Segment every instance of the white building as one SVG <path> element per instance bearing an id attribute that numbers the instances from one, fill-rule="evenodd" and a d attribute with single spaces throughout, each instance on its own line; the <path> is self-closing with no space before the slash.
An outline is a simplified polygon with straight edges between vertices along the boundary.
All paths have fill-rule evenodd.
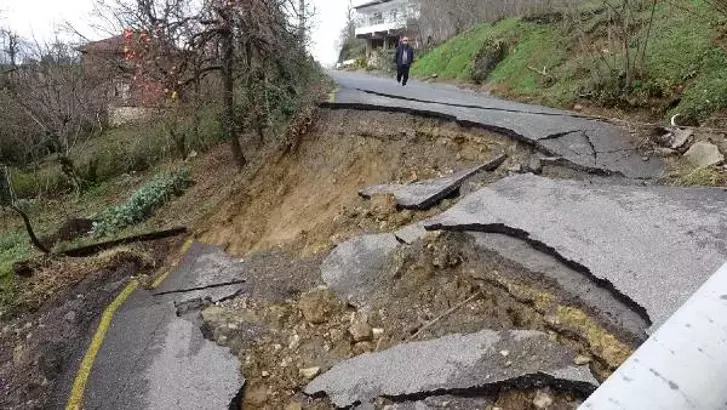
<path id="1" fill-rule="evenodd" d="M 356 12 L 356 37 L 367 40 L 367 56 L 373 50 L 379 48 L 394 48 L 400 36 L 407 35 L 412 39 L 414 47 L 418 47 L 420 39 L 415 34 L 413 28 L 419 15 L 417 7 L 412 1 L 406 0 L 361 0 L 353 2 Z"/>

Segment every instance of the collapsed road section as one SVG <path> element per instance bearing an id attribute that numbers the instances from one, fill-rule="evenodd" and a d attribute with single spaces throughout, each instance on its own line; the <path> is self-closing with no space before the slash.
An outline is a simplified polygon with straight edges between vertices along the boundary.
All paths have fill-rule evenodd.
<path id="1" fill-rule="evenodd" d="M 217 302 L 233 297 L 243 291 L 244 279 L 242 264 L 237 260 L 229 257 L 214 246 L 193 243 L 183 256 L 178 268 L 154 291 L 136 290 L 116 314 L 103 342 L 89 375 L 82 408 L 147 409 L 192 408 L 201 409 L 218 409 L 227 408 L 236 402 L 245 380 L 238 370 L 237 359 L 229 350 L 206 339 L 202 331 L 199 308 L 206 304 Z"/>
<path id="2" fill-rule="evenodd" d="M 634 178 L 652 178 L 660 176 L 664 170 L 664 162 L 658 158 L 645 158 L 639 153 L 632 136 L 623 130 L 605 122 L 586 118 L 564 111 L 506 101 L 475 94 L 453 88 L 437 87 L 415 82 L 405 88 L 397 87 L 389 80 L 356 73 L 332 72 L 331 75 L 342 85 L 333 102 L 323 105 L 330 108 L 347 108 L 418 113 L 448 119 L 464 125 L 483 128 L 504 134 L 529 144 L 554 157 L 564 164 L 583 171 Z"/>

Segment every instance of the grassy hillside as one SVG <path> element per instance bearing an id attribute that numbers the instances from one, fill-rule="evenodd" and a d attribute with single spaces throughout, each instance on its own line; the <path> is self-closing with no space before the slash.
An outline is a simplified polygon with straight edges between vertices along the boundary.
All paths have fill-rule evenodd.
<path id="1" fill-rule="evenodd" d="M 648 108 L 656 118 L 679 113 L 693 123 L 700 122 L 727 106 L 727 57 L 725 51 L 725 19 L 700 0 L 678 0 L 670 3 L 657 3 L 651 21 L 651 3 L 644 3 L 634 10 L 633 34 L 630 38 L 630 54 L 640 56 L 643 50 L 643 65 L 638 62 L 633 82 L 624 85 L 624 52 L 617 38 L 621 27 L 608 7 L 600 1 L 586 3 L 575 9 L 546 15 L 504 19 L 496 23 L 481 25 L 450 40 L 420 58 L 413 67 L 413 74 L 420 77 L 436 75 L 443 80 L 471 81 L 473 61 L 479 50 L 496 41 L 503 41 L 507 46 L 508 54 L 487 77 L 486 86 L 498 94 L 559 107 L 569 107 L 577 101 L 585 101 L 595 105 L 633 109 Z M 647 47 L 642 47 L 648 36 Z"/>

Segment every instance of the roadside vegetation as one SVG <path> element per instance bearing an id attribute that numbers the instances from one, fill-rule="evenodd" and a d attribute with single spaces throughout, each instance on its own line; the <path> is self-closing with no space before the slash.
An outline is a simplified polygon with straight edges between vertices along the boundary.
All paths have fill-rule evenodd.
<path id="1" fill-rule="evenodd" d="M 667 118 L 681 113 L 680 122 L 694 125 L 703 123 L 727 107 L 727 75 L 724 68 L 727 63 L 725 35 L 725 15 L 714 8 L 717 3 L 699 0 L 616 2 L 597 0 L 574 5 L 527 12 L 519 17 L 510 17 L 474 26 L 434 48 L 415 63 L 412 72 L 421 79 L 436 76 L 440 79 L 464 82 L 481 82 L 487 89 L 504 96 L 565 108 L 581 105 L 643 112 L 650 118 Z M 502 58 L 492 52 L 494 44 L 503 44 Z"/>
<path id="2" fill-rule="evenodd" d="M 0 314 L 13 307 L 21 261 L 57 259 L 57 252 L 95 242 L 193 223 L 219 200 L 263 153 L 290 145 L 296 118 L 310 114 L 309 107 L 327 83 L 322 71 L 305 50 L 309 17 L 306 5 L 257 0 L 251 2 L 114 0 L 98 2 L 97 9 L 115 36 L 93 44 L 75 35 L 50 43 L 20 36 L 0 27 L 0 242 Z M 142 116 L 119 121 L 112 115 L 117 106 L 144 111 Z M 28 240 L 31 231 L 38 239 L 36 247 Z M 25 216 L 31 228 L 26 230 Z"/>

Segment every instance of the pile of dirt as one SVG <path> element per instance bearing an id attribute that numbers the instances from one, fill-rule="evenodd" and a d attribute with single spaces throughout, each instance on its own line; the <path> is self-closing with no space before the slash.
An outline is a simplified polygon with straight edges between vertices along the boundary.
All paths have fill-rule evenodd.
<path id="1" fill-rule="evenodd" d="M 202 235 L 203 241 L 224 246 L 229 253 L 241 255 L 282 245 L 292 247 L 304 254 L 319 254 L 342 240 L 356 234 L 386 231 L 426 217 L 432 213 L 411 212 L 398 214 L 393 206 L 359 199 L 358 191 L 367 185 L 394 182 L 411 182 L 443 175 L 453 170 L 474 166 L 505 152 L 510 158 L 497 172 L 483 175 L 482 183 L 501 177 L 511 165 L 520 163 L 531 154 L 530 148 L 495 133 L 461 127 L 453 123 L 395 113 L 380 113 L 321 109 L 311 129 L 299 142 L 296 151 L 262 166 L 239 192 L 235 193 L 206 226 Z"/>

